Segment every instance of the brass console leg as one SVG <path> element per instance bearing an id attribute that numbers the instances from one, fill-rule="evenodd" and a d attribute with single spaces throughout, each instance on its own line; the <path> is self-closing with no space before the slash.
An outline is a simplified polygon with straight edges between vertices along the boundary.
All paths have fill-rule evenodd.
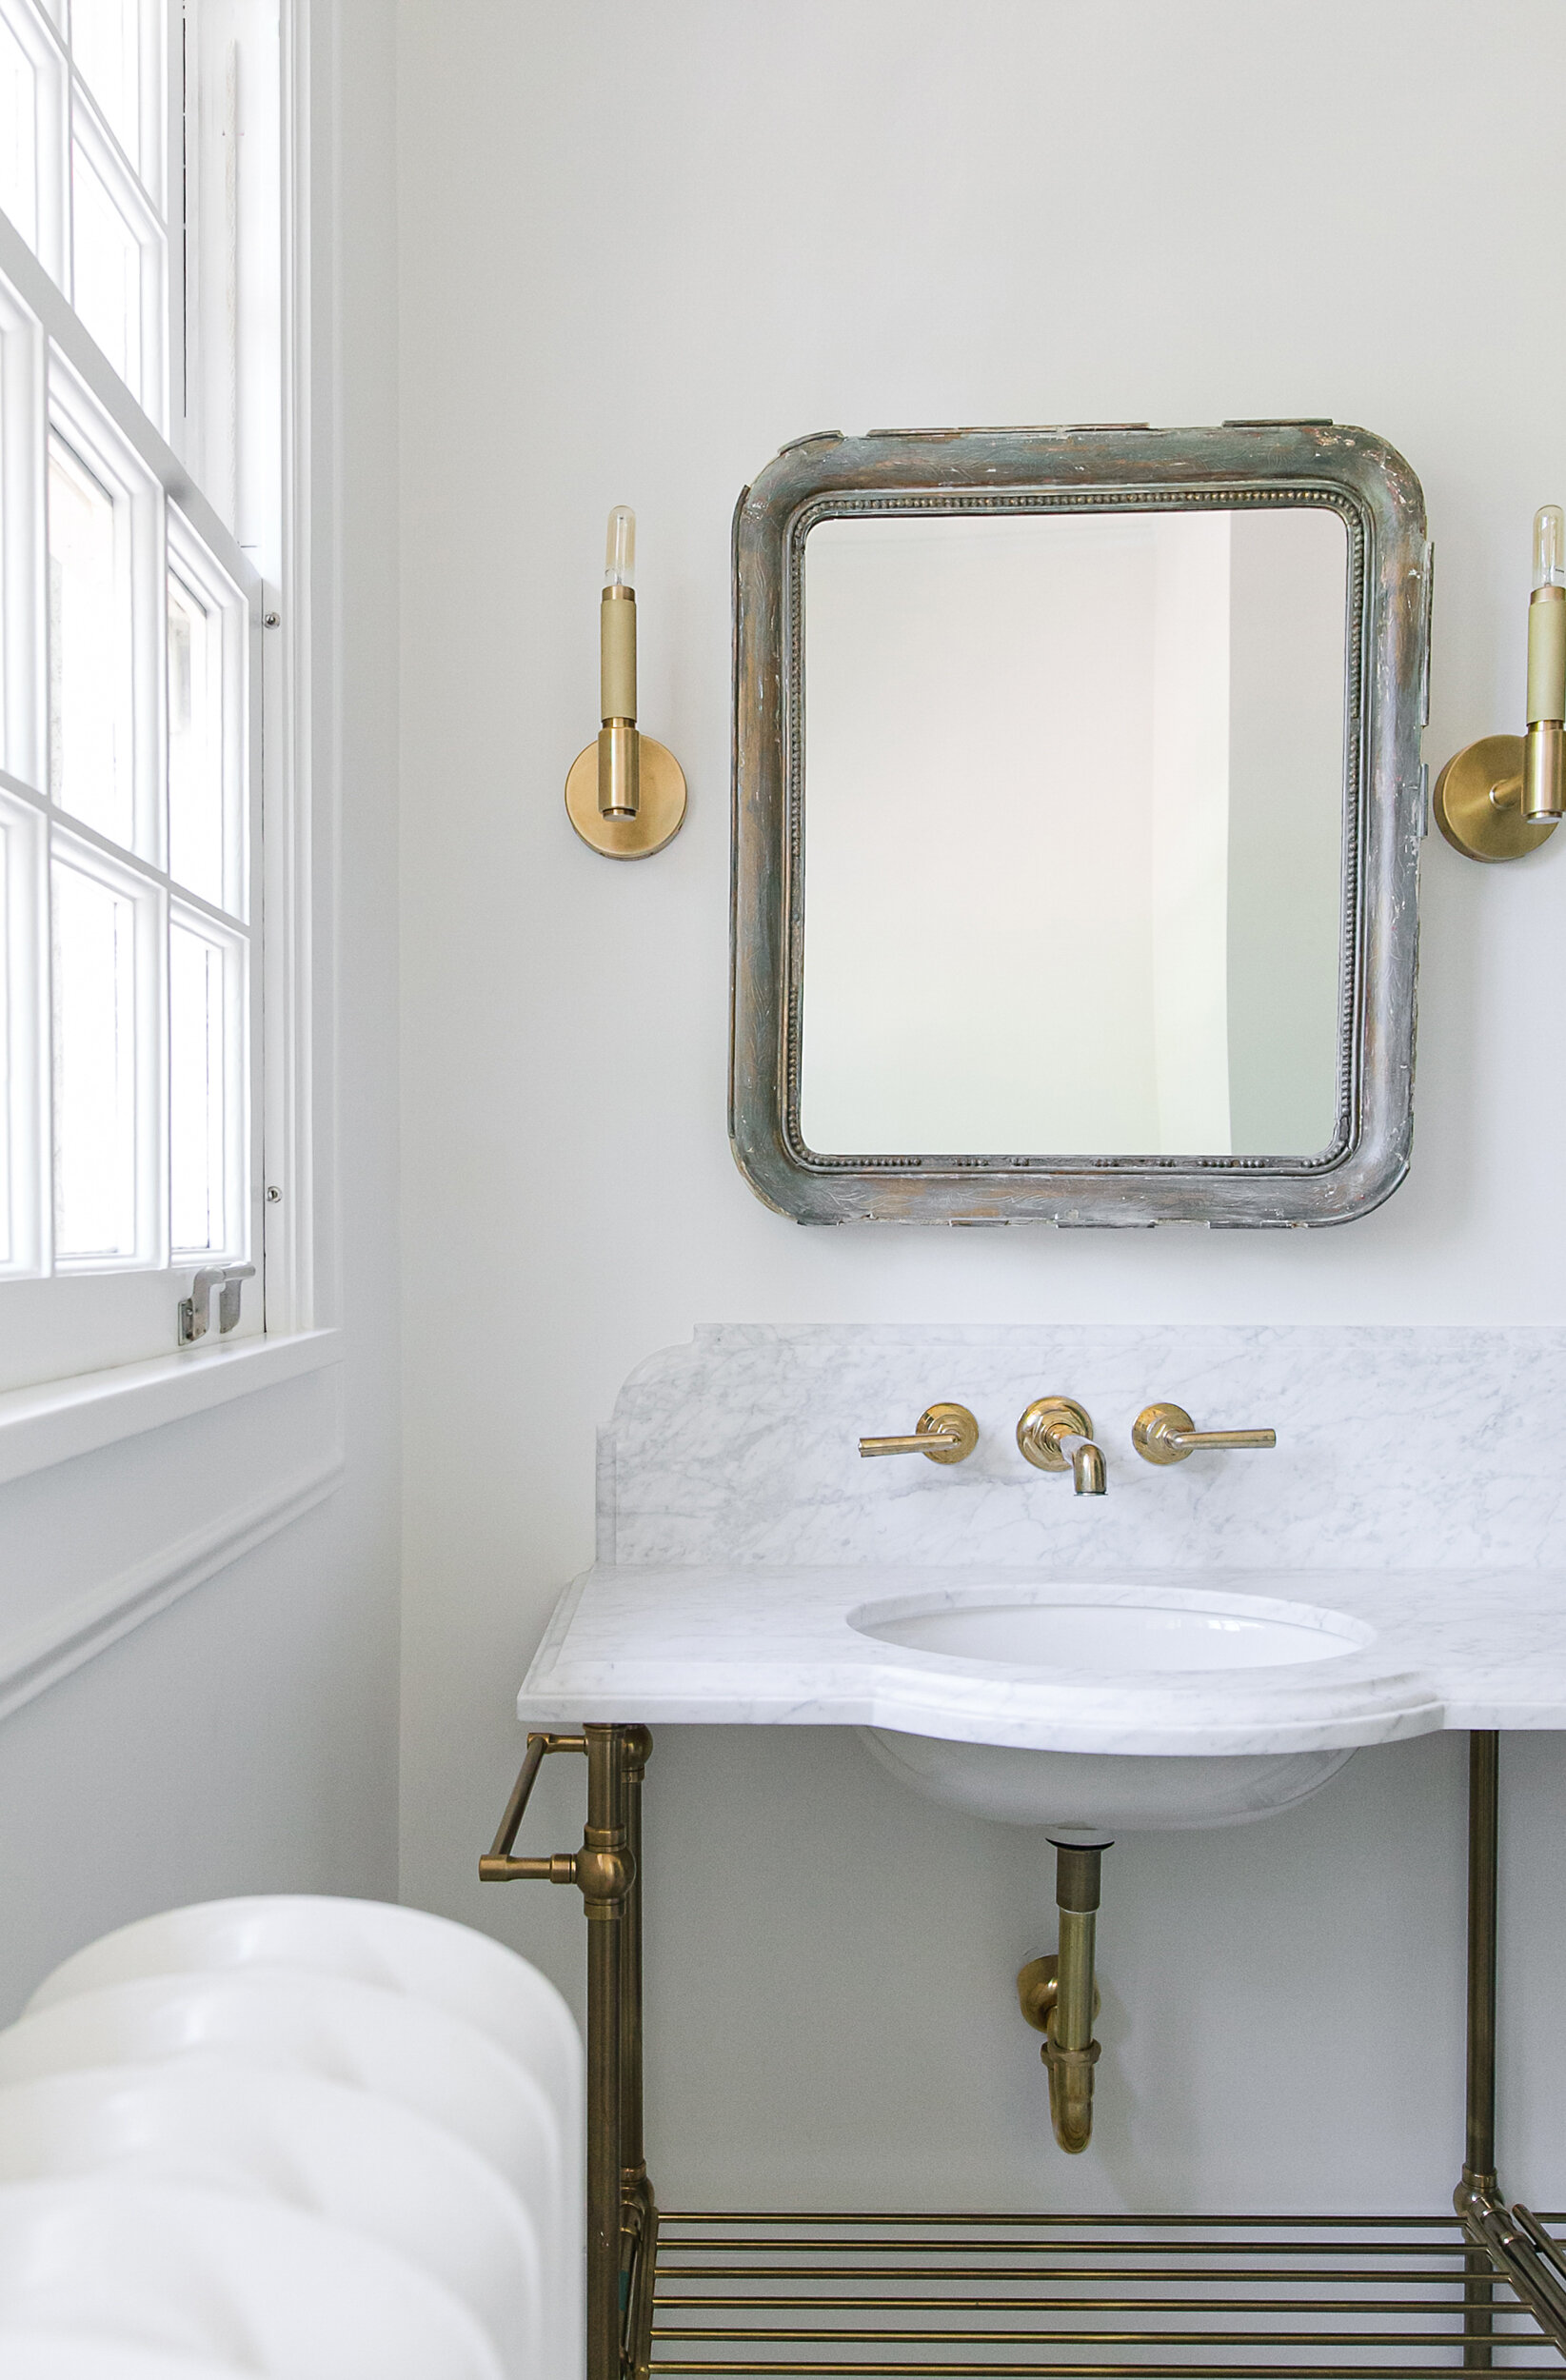
<path id="1" fill-rule="evenodd" d="M 632 1726 L 621 1731 L 624 1751 L 627 1842 L 633 1870 L 622 1927 L 621 2044 L 620 2072 L 621 2109 L 622 2219 L 626 2259 L 625 2287 L 624 2363 L 627 2380 L 645 2380 L 650 2365 L 651 2326 L 658 2224 L 657 2205 L 646 2173 L 644 2134 L 643 1899 L 642 1801 L 645 1764 L 653 1743 L 649 1729 Z"/>
<path id="2" fill-rule="evenodd" d="M 587 1725 L 580 1735 L 534 1734 L 494 1842 L 478 1863 L 481 1882 L 544 1881 L 579 1887 L 587 1921 L 586 2172 L 587 2282 L 585 2380 L 644 2380 L 649 2364 L 657 2212 L 644 2167 L 643 2112 L 642 1938 L 640 1876 L 642 1784 L 652 1737 L 644 1726 Z M 588 1771 L 586 1825 L 581 1852 L 539 1856 L 514 1854 L 514 1846 L 543 1759 L 557 1752 L 586 1753 Z"/>
<path id="3" fill-rule="evenodd" d="M 577 1875 L 587 1921 L 587 2305 L 586 2310 L 587 2380 L 620 2380 L 622 2303 L 622 2021 L 625 1904 L 633 1877 L 626 1825 L 623 1731 L 611 1726 L 585 1727 L 588 1768 L 587 1818 Z"/>
<path id="4" fill-rule="evenodd" d="M 1495 2130 L 1498 1827 L 1498 1733 L 1476 1730 L 1469 1737 L 1466 2126 L 1464 2167 L 1456 2200 L 1460 2213 L 1465 2204 L 1494 2205 L 1497 2197 Z M 1463 2369 L 1487 2371 L 1493 2365 L 1495 2268 L 1491 2256 L 1480 2249 L 1465 2256 Z"/>

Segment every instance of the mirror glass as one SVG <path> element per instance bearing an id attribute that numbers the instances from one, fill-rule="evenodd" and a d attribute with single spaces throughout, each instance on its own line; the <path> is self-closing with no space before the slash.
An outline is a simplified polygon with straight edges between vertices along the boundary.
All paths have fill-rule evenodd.
<path id="1" fill-rule="evenodd" d="M 1347 534 L 1333 507 L 1275 502 L 1231 507 L 834 518 L 811 526 L 803 547 L 803 869 L 800 1132 L 814 1152 L 1311 1156 L 1333 1140 L 1342 1041 Z"/>

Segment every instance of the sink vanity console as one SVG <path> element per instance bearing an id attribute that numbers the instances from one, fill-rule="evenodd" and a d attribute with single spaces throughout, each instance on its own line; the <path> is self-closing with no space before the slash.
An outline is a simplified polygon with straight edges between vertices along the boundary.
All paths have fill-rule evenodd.
<path id="1" fill-rule="evenodd" d="M 1566 1532 L 1551 1418 L 1566 1408 L 1566 1335 L 1540 1329 L 709 1330 L 634 1374 L 601 1445 L 597 1561 L 562 1599 L 518 1700 L 530 1748 L 484 1876 L 576 1884 L 589 1920 L 589 2380 L 667 2373 L 1429 2372 L 1566 2351 L 1566 2251 L 1496 2182 L 1494 2111 L 1497 1738 L 1504 1728 L 1566 1728 Z M 777 1213 L 807 1226 L 1296 1229 L 1353 1222 L 1395 1193 L 1411 1164 L 1419 856 L 1431 811 L 1425 763 L 1432 559 L 1419 482 L 1385 439 L 1323 420 L 882 431 L 795 440 L 743 491 L 735 513 L 731 1144 L 745 1181 Z M 1471 1735 L 1468 2133 L 1453 2212 L 1421 2219 L 659 2215 L 643 2161 L 640 1809 L 651 1728 L 843 1726 L 915 1793 L 1026 1831 L 1054 1868 L 1060 1947 L 1017 1978 L 1021 2016 L 1042 2033 L 1055 2139 L 1080 2152 L 1094 2112 L 1095 1921 L 1119 1834 L 1255 1823 L 1324 1788 L 1358 1748 L 1452 1728 Z M 1435 810 L 1449 843 L 1478 860 L 1536 850 L 1566 808 L 1566 516 L 1538 515 L 1525 737 L 1483 738 L 1441 772 Z M 617 857 L 657 850 L 664 828 L 635 792 L 634 612 L 613 544 L 604 609 L 605 727 L 573 772 L 577 829 Z M 514 1844 L 542 1759 L 567 1748 L 587 1755 L 587 1828 L 579 1853 L 518 1856 Z"/>
<path id="2" fill-rule="evenodd" d="M 925 2332 L 964 2360 L 898 2362 L 900 2371 L 1082 2370 L 1166 2370 L 1135 2355 L 1179 2338 L 1204 2350 L 1200 2370 L 1288 2370 L 1437 2369 L 1454 2344 L 1467 2368 L 1514 2367 L 1519 2348 L 1566 2350 L 1566 2258 L 1542 2222 L 1500 2196 L 1494 2144 L 1497 1743 L 1502 1729 L 1566 1728 L 1566 1529 L 1550 1446 L 1512 1426 L 1516 1407 L 1557 1411 L 1566 1382 L 1566 1333 L 1326 1329 L 727 1330 L 655 1357 L 628 1380 L 600 1451 L 599 1559 L 564 1596 L 518 1697 L 529 1752 L 484 1875 L 577 1884 L 589 1919 L 589 2380 L 664 2370 L 816 2370 L 842 2328 L 844 2272 L 876 2273 L 883 2311 L 926 2287 L 958 2257 L 1021 2256 L 1036 2288 L 1061 2288 L 1061 2254 L 1100 2256 L 1099 2283 L 1045 2303 L 1089 2327 L 1032 2333 L 1025 2361 L 1001 2344 L 981 2289 L 967 2330 Z M 847 1727 L 914 1792 L 1034 1833 L 1041 1900 L 1056 1857 L 1061 1951 L 1019 1978 L 1023 2013 L 1042 2032 L 1057 2139 L 1080 2150 L 1091 2126 L 1093 1932 L 1100 1856 L 1119 1834 L 1258 1822 L 1325 1786 L 1358 1748 L 1456 1728 L 1471 1740 L 1468 2133 L 1453 2216 L 1377 2230 L 1370 2217 L 1218 2221 L 958 2218 L 659 2216 L 644 2164 L 641 2099 L 641 1793 L 653 1734 L 661 1724 Z M 589 1815 L 580 1853 L 529 1857 L 513 1850 L 534 1775 L 552 1751 L 586 1753 Z M 1063 1385 L 1060 1401 L 1100 1416 L 1101 1497 L 1024 1459 L 1016 1417 Z M 1269 1426 L 1186 1462 L 1146 1458 L 1149 1393 L 1175 1387 L 1188 1415 L 1267 1415 Z M 1204 2286 L 1202 2328 L 1174 2332 L 1154 2306 L 1104 2294 L 1139 2259 Z M 926 1411 L 968 1418 L 926 1461 L 862 1461 L 864 1424 Z M 1396 2278 L 1447 2347 L 1412 2364 L 1368 2285 Z M 1270 2328 L 1222 2276 L 1259 2245 L 1286 2287 Z M 803 2362 L 725 2362 L 720 2340 L 817 2341 Z M 1380 2327 L 1335 2331 L 1330 2361 L 1298 2363 L 1329 2303 Z M 1457 1432 L 1488 1451 L 1477 1478 L 1450 1460 Z M 679 2295 L 676 2281 L 702 2271 L 718 2296 Z"/>

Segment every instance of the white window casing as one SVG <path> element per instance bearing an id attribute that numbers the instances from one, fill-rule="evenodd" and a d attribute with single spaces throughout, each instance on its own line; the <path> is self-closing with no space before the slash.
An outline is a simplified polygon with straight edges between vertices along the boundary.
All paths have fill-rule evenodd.
<path id="1" fill-rule="evenodd" d="M 30 96 L 25 73 L 6 81 L 7 38 L 32 76 L 30 220 L 0 219 L 0 1041 L 7 1060 L 0 1128 L 0 1480 L 337 1359 L 336 1333 L 321 1325 L 309 1126 L 311 1062 L 307 538 L 301 0 L 168 0 L 168 17 L 144 0 L 135 69 L 98 66 L 110 104 L 88 92 L 36 0 L 0 0 L 0 129 Z M 96 659 L 109 499 L 124 651 L 102 673 L 116 706 L 115 791 L 101 783 L 109 739 L 96 714 L 86 796 L 60 776 L 61 635 L 71 557 L 50 552 L 48 464 L 50 433 L 84 524 L 80 647 Z M 234 1335 L 176 1351 L 176 1309 L 199 1265 L 253 1262 Z M 100 346 L 69 297 L 85 294 L 81 190 L 126 228 L 123 257 L 102 238 L 92 266 Z"/>

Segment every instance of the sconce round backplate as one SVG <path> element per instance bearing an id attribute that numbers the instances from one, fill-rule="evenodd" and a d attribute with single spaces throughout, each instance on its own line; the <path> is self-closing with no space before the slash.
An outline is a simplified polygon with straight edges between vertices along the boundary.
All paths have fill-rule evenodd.
<path id="1" fill-rule="evenodd" d="M 1437 822 L 1447 842 L 1470 859 L 1490 863 L 1515 860 L 1540 846 L 1554 831 L 1554 823 L 1528 823 L 1521 817 L 1520 802 L 1525 739 L 1513 735 L 1497 735 L 1479 740 L 1463 748 L 1447 763 L 1437 781 L 1433 805 Z"/>
<path id="2" fill-rule="evenodd" d="M 671 842 L 684 822 L 687 785 L 680 764 L 665 746 L 644 734 L 640 739 L 640 804 L 635 818 L 604 817 L 598 809 L 598 744 L 596 739 L 580 753 L 567 775 L 565 797 L 567 813 L 578 835 L 602 855 L 620 860 L 636 860 L 656 854 Z"/>

